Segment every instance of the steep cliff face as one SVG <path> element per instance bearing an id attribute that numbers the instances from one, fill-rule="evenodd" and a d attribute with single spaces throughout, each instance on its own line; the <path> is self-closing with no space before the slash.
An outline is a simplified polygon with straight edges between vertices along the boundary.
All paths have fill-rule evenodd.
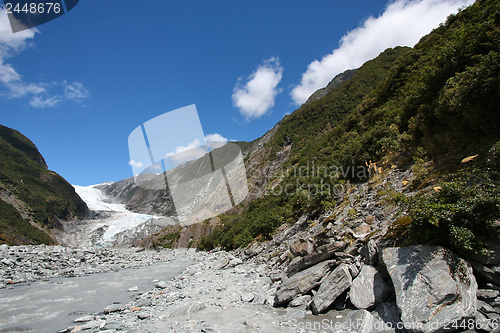
<path id="1" fill-rule="evenodd" d="M 15 244 L 36 244 L 43 243 L 50 244 L 56 242 L 51 233 L 51 229 L 60 229 L 62 221 L 83 218 L 88 212 L 87 206 L 75 192 L 73 187 L 55 172 L 48 170 L 44 159 L 34 144 L 27 138 L 17 131 L 0 125 L 0 243 Z"/>

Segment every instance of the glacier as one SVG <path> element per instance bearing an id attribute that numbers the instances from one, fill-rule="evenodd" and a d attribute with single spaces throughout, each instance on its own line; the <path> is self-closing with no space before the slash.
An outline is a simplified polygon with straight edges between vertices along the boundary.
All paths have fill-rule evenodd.
<path id="1" fill-rule="evenodd" d="M 76 192 L 88 206 L 92 217 L 87 219 L 64 223 L 64 230 L 57 235 L 58 240 L 65 245 L 80 246 L 124 246 L 131 245 L 136 241 L 153 233 L 160 230 L 168 225 L 177 223 L 177 218 L 136 213 L 127 209 L 125 204 L 116 202 L 105 194 L 101 189 L 96 188 L 104 184 L 98 184 L 94 185 L 86 186 L 73 185 Z"/>

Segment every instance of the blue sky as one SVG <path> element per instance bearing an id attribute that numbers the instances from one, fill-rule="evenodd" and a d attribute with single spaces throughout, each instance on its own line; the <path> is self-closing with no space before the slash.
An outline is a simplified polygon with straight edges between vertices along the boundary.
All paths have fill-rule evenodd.
<path id="1" fill-rule="evenodd" d="M 230 139 L 251 141 L 265 133 L 286 114 L 293 112 L 313 91 L 324 86 L 337 74 L 348 68 L 356 68 L 388 47 L 399 45 L 413 46 L 419 39 L 460 7 L 470 4 L 473 0 L 416 0 L 378 1 L 374 0 L 250 1 L 167 1 L 163 0 L 137 1 L 105 1 L 81 0 L 77 6 L 65 15 L 32 29 L 12 34 L 4 8 L 0 8 L 0 124 L 19 130 L 33 141 L 44 156 L 50 168 L 63 176 L 72 184 L 87 185 L 132 177 L 127 137 L 138 125 L 169 111 L 195 103 L 205 135 L 218 140 Z"/>

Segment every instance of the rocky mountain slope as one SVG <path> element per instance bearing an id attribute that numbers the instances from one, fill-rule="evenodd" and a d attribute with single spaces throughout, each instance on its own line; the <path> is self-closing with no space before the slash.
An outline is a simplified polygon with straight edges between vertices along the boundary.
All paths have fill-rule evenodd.
<path id="1" fill-rule="evenodd" d="M 14 244 L 52 244 L 56 242 L 52 234 L 52 230 L 61 229 L 63 221 L 74 220 L 85 217 L 88 212 L 87 206 L 75 192 L 72 186 L 56 173 L 48 169 L 44 159 L 34 144 L 27 138 L 17 131 L 0 125 L 0 243 Z"/>

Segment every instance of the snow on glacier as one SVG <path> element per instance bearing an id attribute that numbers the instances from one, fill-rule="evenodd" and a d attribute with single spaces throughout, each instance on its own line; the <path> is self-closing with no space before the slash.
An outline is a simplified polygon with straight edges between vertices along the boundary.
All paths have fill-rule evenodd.
<path id="1" fill-rule="evenodd" d="M 94 225 L 91 231 L 95 231 L 97 229 L 102 227 L 106 229 L 106 230 L 102 236 L 102 244 L 108 244 L 113 241 L 117 234 L 126 230 L 134 228 L 146 222 L 151 219 L 157 219 L 162 217 L 152 215 L 135 213 L 127 210 L 124 204 L 113 203 L 100 189 L 96 188 L 99 184 L 97 185 L 83 186 L 73 185 L 77 193 L 87 205 L 91 211 L 98 212 L 109 212 L 105 217 L 98 220 Z"/>

